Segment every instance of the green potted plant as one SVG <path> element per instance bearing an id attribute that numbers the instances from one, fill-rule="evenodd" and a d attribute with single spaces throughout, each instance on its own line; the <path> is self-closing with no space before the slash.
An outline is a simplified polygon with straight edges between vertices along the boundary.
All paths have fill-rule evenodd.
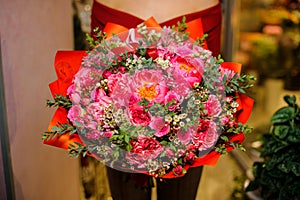
<path id="1" fill-rule="evenodd" d="M 252 195 L 254 190 L 262 199 L 269 200 L 300 200 L 300 108 L 296 101 L 296 96 L 285 96 L 284 99 L 288 105 L 277 110 L 270 119 L 271 125 L 272 125 L 269 132 L 262 135 L 262 144 L 260 156 L 261 160 L 253 164 L 253 172 L 254 178 L 246 188 L 247 192 L 251 191 Z"/>

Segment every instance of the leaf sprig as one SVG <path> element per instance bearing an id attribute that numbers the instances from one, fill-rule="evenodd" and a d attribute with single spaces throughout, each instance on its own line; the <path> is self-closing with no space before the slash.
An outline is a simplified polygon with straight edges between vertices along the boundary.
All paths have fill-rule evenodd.
<path id="1" fill-rule="evenodd" d="M 132 144 L 131 146 L 130 141 L 132 138 L 129 134 L 123 131 L 119 131 L 119 134 L 115 134 L 109 138 L 111 142 L 118 145 L 119 147 L 124 149 L 130 152 L 132 148 Z"/>
<path id="2" fill-rule="evenodd" d="M 184 33 L 188 27 L 186 23 L 186 17 L 183 17 L 181 23 L 179 20 L 177 23 L 177 27 L 176 29 L 174 24 L 172 27 L 172 29 L 175 30 L 175 29 L 179 32 Z"/>
<path id="3" fill-rule="evenodd" d="M 86 35 L 86 39 L 89 45 L 90 49 L 94 49 L 97 45 L 101 44 L 102 41 L 106 39 L 107 35 L 106 33 L 98 29 L 100 28 L 98 27 L 93 30 L 94 36 L 97 39 L 95 39 L 92 37 L 87 33 Z"/>
<path id="4" fill-rule="evenodd" d="M 225 86 L 225 92 L 229 94 L 232 93 L 233 90 L 242 93 L 246 93 L 246 90 L 254 86 L 254 84 L 250 82 L 257 80 L 256 79 L 254 76 L 250 75 L 244 74 L 240 76 L 240 75 L 236 73 L 229 82 L 227 82 L 228 78 L 226 75 L 224 76 L 222 81 Z"/>
<path id="5" fill-rule="evenodd" d="M 49 140 L 67 133 L 71 135 L 76 133 L 77 132 L 77 128 L 76 130 L 75 126 L 68 124 L 63 124 L 59 123 L 57 126 L 53 126 L 50 131 L 47 131 L 42 134 L 42 140 L 47 141 Z"/>
<path id="6" fill-rule="evenodd" d="M 196 43 L 201 46 L 205 45 L 204 44 L 204 42 L 208 36 L 208 35 L 206 32 L 201 38 L 197 38 Z"/>
<path id="7" fill-rule="evenodd" d="M 81 154 L 84 158 L 88 153 L 88 151 L 86 146 L 81 144 L 82 143 L 75 142 L 71 144 L 69 144 L 68 148 L 68 152 L 70 157 L 74 157 L 78 158 Z"/>
<path id="8" fill-rule="evenodd" d="M 53 100 L 47 100 L 46 105 L 49 107 L 62 107 L 68 109 L 72 106 L 72 103 L 70 99 L 62 95 L 60 95 L 56 94 Z"/>

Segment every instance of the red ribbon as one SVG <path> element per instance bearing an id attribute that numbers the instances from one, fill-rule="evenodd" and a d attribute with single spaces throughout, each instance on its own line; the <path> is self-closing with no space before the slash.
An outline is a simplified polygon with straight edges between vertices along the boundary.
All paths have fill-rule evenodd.
<path id="1" fill-rule="evenodd" d="M 57 76 L 57 80 L 49 84 L 50 89 L 53 96 L 57 94 L 66 95 L 67 89 L 72 83 L 72 80 L 74 76 L 78 71 L 81 66 L 82 58 L 86 55 L 86 51 L 58 51 L 56 55 L 54 64 Z M 254 101 L 250 98 L 242 94 L 238 94 L 238 102 L 239 104 L 237 117 L 239 122 L 244 123 L 248 120 L 252 110 Z M 83 145 L 83 143 L 77 134 L 70 135 L 67 133 L 44 142 L 46 144 L 65 149 L 68 149 L 69 144 L 77 142 Z M 206 165 L 215 166 L 221 154 L 213 151 L 196 159 L 192 165 L 185 165 L 185 170 L 191 167 L 196 167 Z M 195 40 L 203 36 L 202 19 L 197 19 L 187 23 L 188 28 L 185 32 L 189 32 L 190 37 Z M 51 131 L 52 127 L 57 125 L 59 123 L 69 123 L 67 117 L 67 111 L 63 108 L 58 107 L 48 127 L 48 131 Z M 128 30 L 129 29 L 118 24 L 108 23 L 102 32 L 106 32 L 108 37 L 112 37 L 112 34 L 117 34 Z M 241 69 L 241 64 L 229 62 L 223 62 L 221 66 L 235 71 L 236 72 L 240 73 Z M 147 27 L 154 27 L 161 28 L 154 18 L 150 18 L 144 22 Z M 241 133 L 234 136 L 230 139 L 231 142 L 236 141 L 243 142 L 245 136 Z M 174 178 L 183 176 L 184 174 L 176 176 L 171 172 L 161 178 Z M 233 147 L 228 147 L 226 151 L 231 151 Z M 207 48 L 206 43 L 204 48 Z"/>
<path id="2" fill-rule="evenodd" d="M 58 51 L 56 55 L 54 64 L 57 77 L 57 80 L 49 84 L 49 87 L 53 97 L 57 94 L 66 96 L 67 91 L 68 87 L 72 84 L 72 80 L 74 76 L 78 71 L 81 65 L 82 59 L 87 53 L 84 51 Z M 43 142 L 49 145 L 54 146 L 65 149 L 68 149 L 69 144 L 76 142 L 83 144 L 77 133 L 72 135 L 67 133 L 56 137 L 49 140 Z M 58 125 L 58 122 L 64 124 L 69 123 L 67 117 L 67 113 L 66 109 L 59 107 L 54 114 L 52 118 L 48 127 L 48 131 L 51 131 L 52 127 Z"/>

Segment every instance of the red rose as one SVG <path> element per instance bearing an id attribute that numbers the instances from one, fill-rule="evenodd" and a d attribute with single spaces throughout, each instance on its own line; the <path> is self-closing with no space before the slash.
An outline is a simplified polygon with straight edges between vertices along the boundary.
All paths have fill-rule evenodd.
<path id="1" fill-rule="evenodd" d="M 189 154 L 188 152 L 184 158 L 184 161 L 192 165 L 194 162 L 195 158 L 195 154 L 191 152 L 189 152 Z"/>
<path id="2" fill-rule="evenodd" d="M 119 72 L 123 74 L 126 72 L 126 68 L 124 66 L 120 66 L 122 67 L 119 67 Z"/>
<path id="3" fill-rule="evenodd" d="M 112 76 L 112 72 L 111 71 L 106 69 L 105 71 L 104 69 L 103 75 L 102 73 L 103 78 L 107 79 L 111 74 Z"/>
<path id="4" fill-rule="evenodd" d="M 129 151 L 126 156 L 128 160 L 131 164 L 135 164 L 139 165 L 140 168 L 145 167 L 144 165 L 147 160 L 151 159 L 155 159 L 163 151 L 163 147 L 162 146 L 157 140 L 143 136 L 138 136 L 136 141 L 131 141 L 132 148 L 130 153 Z"/>
<path id="5" fill-rule="evenodd" d="M 131 121 L 134 125 L 148 126 L 149 125 L 151 121 L 151 117 L 149 113 L 149 112 L 144 111 L 143 107 L 138 105 L 131 105 L 129 109 L 129 117 Z"/>
<path id="6" fill-rule="evenodd" d="M 178 176 L 182 174 L 183 172 L 183 167 L 181 165 L 177 165 L 173 170 L 173 173 Z"/>

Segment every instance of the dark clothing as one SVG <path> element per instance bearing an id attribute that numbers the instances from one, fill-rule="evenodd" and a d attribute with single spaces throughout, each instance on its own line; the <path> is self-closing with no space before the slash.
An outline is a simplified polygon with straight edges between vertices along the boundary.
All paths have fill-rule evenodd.
<path id="1" fill-rule="evenodd" d="M 214 56 L 218 56 L 220 53 L 220 38 L 221 34 L 222 14 L 221 5 L 220 3 L 217 5 L 212 7 L 205 10 L 185 15 L 187 22 L 200 18 L 202 19 L 203 28 L 204 32 L 208 34 L 208 36 L 206 40 L 207 44 L 209 50 L 212 51 Z M 91 26 L 92 30 L 98 26 L 101 31 L 105 26 L 109 22 L 118 24 L 128 28 L 133 28 L 144 21 L 144 20 L 130 14 L 108 7 L 98 2 L 94 1 L 92 10 L 91 19 Z M 182 16 L 178 16 L 177 18 L 171 19 L 160 24 L 162 26 L 169 26 L 176 25 L 178 21 L 182 21 Z"/>
<path id="2" fill-rule="evenodd" d="M 134 174 L 123 172 L 107 167 L 107 172 L 112 196 L 114 200 L 151 200 L 151 187 L 137 187 L 148 183 L 151 177 L 143 174 Z M 185 176 L 178 178 L 157 180 L 157 196 L 158 200 L 195 200 L 203 167 L 197 167 L 195 168 L 190 168 Z M 202 19 L 204 33 L 208 34 L 206 40 L 208 49 L 212 51 L 214 56 L 218 56 L 220 53 L 220 41 L 222 18 L 221 3 L 205 10 L 185 15 L 187 22 L 200 18 Z M 91 20 L 91 27 L 93 31 L 97 26 L 101 31 L 108 22 L 118 24 L 128 28 L 133 28 L 144 21 L 144 20 L 132 15 L 106 6 L 98 2 L 94 1 L 92 11 Z M 182 21 L 183 16 L 179 16 L 175 18 L 164 22 L 159 25 L 164 26 L 169 26 L 176 25 L 178 21 Z"/>

